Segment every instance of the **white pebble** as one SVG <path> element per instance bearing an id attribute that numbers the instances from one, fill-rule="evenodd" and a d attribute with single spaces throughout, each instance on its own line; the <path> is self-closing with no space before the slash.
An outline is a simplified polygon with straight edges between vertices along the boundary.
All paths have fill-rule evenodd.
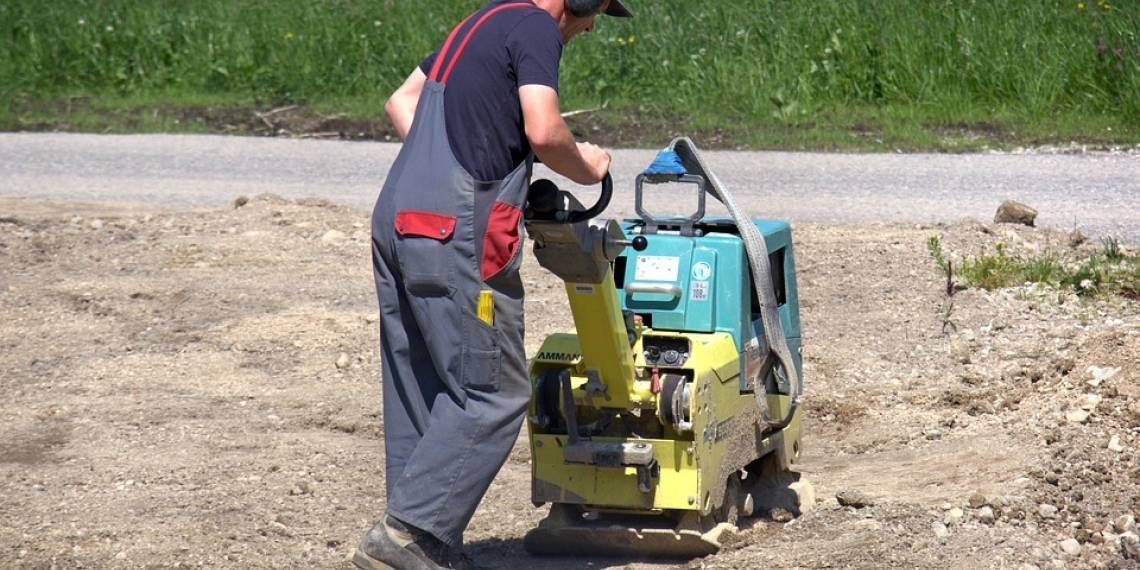
<path id="1" fill-rule="evenodd" d="M 1121 443 L 1119 435 L 1113 435 L 1110 439 L 1107 448 L 1111 451 L 1118 453 L 1124 452 L 1125 448 Z"/>
<path id="2" fill-rule="evenodd" d="M 1082 549 L 1080 543 L 1075 539 L 1071 538 L 1061 542 L 1060 547 L 1065 554 L 1076 557 L 1080 555 Z"/>

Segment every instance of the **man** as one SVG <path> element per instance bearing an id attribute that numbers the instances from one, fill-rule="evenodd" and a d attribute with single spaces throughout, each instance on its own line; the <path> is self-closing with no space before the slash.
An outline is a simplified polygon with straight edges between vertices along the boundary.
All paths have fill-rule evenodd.
<path id="1" fill-rule="evenodd" d="M 530 396 L 523 342 L 523 288 L 520 276 L 522 210 L 535 156 L 551 169 L 580 184 L 598 184 L 609 169 L 610 155 L 595 145 L 576 142 L 560 114 L 558 102 L 558 67 L 563 45 L 579 33 L 591 30 L 597 14 L 631 17 L 618 0 L 494 0 L 456 27 L 441 48 L 418 66 L 387 102 L 385 109 L 404 143 L 378 198 L 372 220 L 373 264 L 380 310 L 387 504 L 385 516 L 367 532 L 352 561 L 360 568 L 402 570 L 474 567 L 461 551 L 463 531 L 516 441 Z"/>

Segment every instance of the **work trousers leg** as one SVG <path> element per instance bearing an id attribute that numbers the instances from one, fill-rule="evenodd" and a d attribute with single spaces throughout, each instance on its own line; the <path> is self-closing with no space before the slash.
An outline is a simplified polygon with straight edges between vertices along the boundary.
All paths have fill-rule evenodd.
<path id="1" fill-rule="evenodd" d="M 523 289 L 518 273 L 496 277 L 494 326 L 489 325 L 474 315 L 476 291 L 456 291 L 449 295 L 420 295 L 407 291 L 397 261 L 374 240 L 373 257 L 380 311 L 383 394 L 383 420 L 386 466 L 387 514 L 427 531 L 450 546 L 462 545 L 462 535 L 477 507 L 516 442 L 530 397 L 523 341 Z"/>

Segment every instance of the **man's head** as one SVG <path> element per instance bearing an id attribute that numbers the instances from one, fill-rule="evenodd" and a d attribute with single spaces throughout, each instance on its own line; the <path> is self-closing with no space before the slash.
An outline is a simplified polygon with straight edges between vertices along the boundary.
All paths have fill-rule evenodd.
<path id="1" fill-rule="evenodd" d="M 562 32 L 564 43 L 580 33 L 592 30 L 596 16 L 602 14 L 617 17 L 632 17 L 632 13 L 622 5 L 619 0 L 564 0 L 564 10 L 562 10 L 562 17 L 559 21 L 559 26 Z"/>

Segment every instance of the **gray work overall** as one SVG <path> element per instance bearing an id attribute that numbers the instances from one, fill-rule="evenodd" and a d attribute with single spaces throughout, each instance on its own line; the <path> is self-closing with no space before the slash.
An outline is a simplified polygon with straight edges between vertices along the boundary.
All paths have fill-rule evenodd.
<path id="1" fill-rule="evenodd" d="M 444 44 L 423 87 L 411 129 L 379 195 L 372 217 L 372 257 L 380 311 L 387 505 L 387 514 L 427 531 L 452 547 L 458 546 L 475 509 L 508 456 L 518 436 L 530 395 L 523 343 L 523 286 L 518 272 L 523 239 L 521 214 L 532 169 L 533 154 L 500 182 L 476 182 L 452 155 L 445 122 L 444 103 L 447 77 L 471 34 L 477 33 L 480 20 L 464 34 L 462 23 Z M 490 325 L 477 316 L 478 295 L 485 289 L 493 290 L 494 322 Z M 527 5 L 509 3 L 491 11 Z"/>

